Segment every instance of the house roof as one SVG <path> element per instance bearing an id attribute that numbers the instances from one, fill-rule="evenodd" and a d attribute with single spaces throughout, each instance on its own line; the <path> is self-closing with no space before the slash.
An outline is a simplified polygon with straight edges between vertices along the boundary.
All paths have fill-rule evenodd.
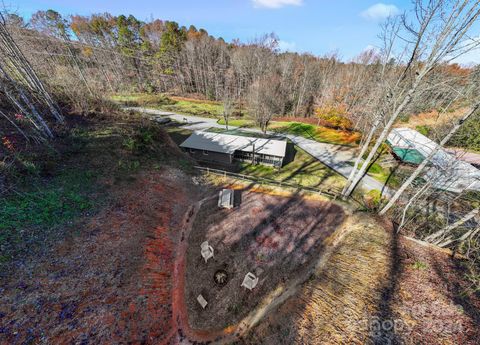
<path id="1" fill-rule="evenodd" d="M 468 163 L 460 160 L 454 155 L 441 148 L 433 155 L 429 162 L 435 167 L 428 170 L 426 175 L 435 181 L 435 185 L 440 188 L 457 192 L 463 189 L 469 189 L 480 190 L 480 170 Z M 429 156 L 439 145 L 417 131 L 407 128 L 393 128 L 388 137 L 388 142 L 392 147 L 402 149 L 415 149 L 425 158 Z"/>
<path id="2" fill-rule="evenodd" d="M 393 128 L 388 136 L 388 140 L 391 145 L 398 148 L 405 149 L 415 149 L 425 157 L 427 157 L 438 145 L 433 141 L 428 138 L 417 131 L 413 130 L 409 128 Z"/>
<path id="3" fill-rule="evenodd" d="M 275 156 L 280 157 L 285 157 L 287 141 L 241 136 L 227 134 L 196 131 L 185 140 L 180 146 L 184 148 L 197 149 L 201 150 L 231 154 L 238 150 L 239 151 L 252 152 L 255 147 L 255 153 Z"/>

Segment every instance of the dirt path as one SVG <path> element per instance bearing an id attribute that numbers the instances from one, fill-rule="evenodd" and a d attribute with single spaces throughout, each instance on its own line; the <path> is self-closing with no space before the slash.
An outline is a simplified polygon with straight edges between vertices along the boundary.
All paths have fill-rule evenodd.
<path id="1" fill-rule="evenodd" d="M 177 254 L 174 266 L 174 287 L 172 291 L 172 297 L 173 313 L 172 317 L 175 327 L 173 327 L 163 344 L 191 343 L 196 342 L 210 342 L 213 340 L 222 340 L 233 339 L 233 335 L 235 328 L 231 328 L 221 329 L 217 331 L 208 331 L 196 330 L 190 327 L 188 320 L 188 313 L 186 305 L 185 296 L 186 253 L 188 246 L 188 237 L 192 229 L 193 221 L 202 204 L 209 198 L 200 201 L 189 208 L 183 220 L 181 235 L 181 239 L 176 249 Z"/>
<path id="2" fill-rule="evenodd" d="M 189 209 L 183 222 L 182 240 L 176 250 L 177 255 L 175 262 L 175 283 L 173 291 L 173 319 L 176 324 L 175 328 L 170 332 L 165 344 L 188 343 L 207 343 L 211 342 L 227 344 L 236 341 L 249 332 L 251 328 L 261 321 L 267 316 L 274 311 L 284 302 L 289 298 L 296 294 L 302 285 L 308 278 L 313 270 L 317 269 L 325 264 L 328 256 L 339 242 L 341 235 L 346 231 L 340 231 L 332 236 L 327 241 L 327 246 L 310 265 L 306 273 L 270 291 L 251 312 L 238 322 L 225 328 L 207 329 L 195 329 L 190 326 L 188 310 L 186 303 L 185 287 L 186 271 L 186 254 L 192 231 L 195 219 L 200 209 L 203 204 L 208 204 L 217 197 L 215 197 L 205 199 L 197 203 Z M 195 231 L 200 231 L 197 227 Z"/>

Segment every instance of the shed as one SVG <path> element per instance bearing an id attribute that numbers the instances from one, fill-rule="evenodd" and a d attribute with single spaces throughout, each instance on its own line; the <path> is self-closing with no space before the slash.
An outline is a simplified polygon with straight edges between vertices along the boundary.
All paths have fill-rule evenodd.
<path id="1" fill-rule="evenodd" d="M 437 144 L 420 133 L 414 130 L 407 128 L 393 128 L 387 139 L 387 144 L 391 146 L 392 150 L 397 157 L 404 162 L 410 163 L 418 165 L 428 156 L 430 152 L 436 148 Z"/>

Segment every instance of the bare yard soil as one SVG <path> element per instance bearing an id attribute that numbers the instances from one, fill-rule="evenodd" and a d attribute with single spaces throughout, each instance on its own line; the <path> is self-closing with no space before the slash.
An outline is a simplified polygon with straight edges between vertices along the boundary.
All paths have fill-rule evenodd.
<path id="1" fill-rule="evenodd" d="M 0 343 L 42 343 L 59 344 L 140 343 L 157 344 L 176 336 L 176 322 L 173 318 L 172 302 L 173 270 L 176 246 L 180 239 L 179 223 L 186 209 L 196 196 L 195 186 L 189 185 L 189 180 L 179 170 L 165 170 L 159 172 L 141 174 L 131 186 L 116 193 L 113 204 L 90 219 L 85 219 L 78 230 L 80 235 L 68 238 L 54 246 L 51 251 L 40 257 L 33 257 L 16 267 L 12 267 L 9 275 L 2 278 L 0 305 Z"/>
<path id="2" fill-rule="evenodd" d="M 345 218 L 344 209 L 333 202 L 310 200 L 298 196 L 288 197 L 252 192 L 247 189 L 236 193 L 241 193 L 241 205 L 231 210 L 218 209 L 216 196 L 205 202 L 196 217 L 188 242 L 186 280 L 186 300 L 190 324 L 192 328 L 208 330 L 225 328 L 236 324 L 256 308 L 265 296 L 291 281 L 303 276 L 307 278 L 312 266 L 316 264 L 321 256 L 325 241 L 341 225 Z M 244 277 L 250 271 L 259 277 L 259 284 L 251 291 L 241 287 Z M 206 240 L 214 249 L 215 254 L 214 258 L 205 263 L 200 253 L 200 244 Z M 217 270 L 225 270 L 229 276 L 225 286 L 216 285 L 214 275 Z M 195 299 L 201 293 L 208 302 L 206 309 L 202 309 Z"/>
<path id="3" fill-rule="evenodd" d="M 320 268 L 295 296 L 288 300 L 240 342 L 248 344 L 366 344 L 480 344 L 479 314 L 480 300 L 476 295 L 467 295 L 461 264 L 446 253 L 430 246 L 423 246 L 395 234 L 388 225 L 362 212 L 348 219 L 345 225 L 350 230 L 333 252 L 325 266 Z"/>

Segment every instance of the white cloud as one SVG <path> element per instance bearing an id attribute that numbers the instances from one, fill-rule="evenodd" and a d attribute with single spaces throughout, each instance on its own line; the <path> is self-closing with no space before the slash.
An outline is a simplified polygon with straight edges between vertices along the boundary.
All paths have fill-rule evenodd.
<path id="1" fill-rule="evenodd" d="M 303 0 L 252 0 L 254 7 L 261 8 L 261 7 L 266 8 L 280 8 L 286 6 L 299 6 L 303 4 Z"/>
<path id="2" fill-rule="evenodd" d="M 296 43 L 295 42 L 291 42 L 280 40 L 278 42 L 278 47 L 280 51 L 285 52 L 291 52 L 295 51 L 296 47 Z"/>
<path id="3" fill-rule="evenodd" d="M 369 44 L 362 50 L 362 53 L 365 53 L 372 52 L 376 54 L 380 54 L 380 49 L 376 46 Z"/>
<path id="4" fill-rule="evenodd" d="M 374 5 L 365 10 L 366 11 L 361 12 L 361 16 L 365 18 L 366 19 L 375 21 L 378 20 L 386 19 L 387 17 L 395 15 L 399 13 L 400 11 L 395 5 L 391 4 L 390 5 L 388 4 L 378 3 Z"/>

